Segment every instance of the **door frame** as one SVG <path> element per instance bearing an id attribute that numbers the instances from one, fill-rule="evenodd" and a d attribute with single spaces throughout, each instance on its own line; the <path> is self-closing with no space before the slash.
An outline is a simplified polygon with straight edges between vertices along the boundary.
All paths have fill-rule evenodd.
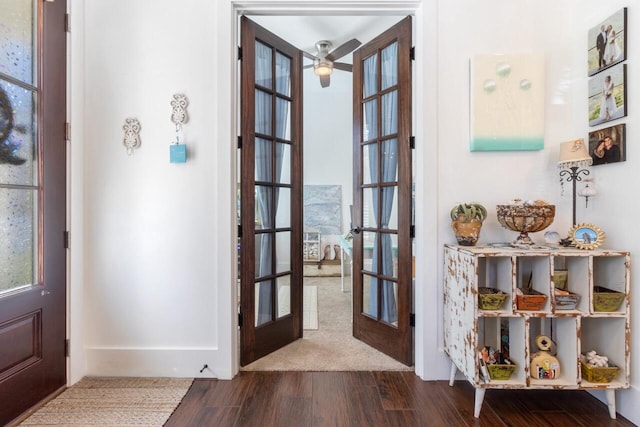
<path id="1" fill-rule="evenodd" d="M 414 154 L 415 176 L 415 224 L 417 232 L 414 241 L 414 258 L 428 261 L 415 263 L 414 310 L 416 316 L 414 335 L 414 368 L 417 375 L 424 379 L 438 378 L 448 370 L 441 343 L 442 310 L 440 292 L 442 288 L 438 281 L 442 271 L 442 255 L 439 249 L 437 190 L 438 169 L 437 165 L 436 146 L 425 148 L 430 141 L 437 141 L 437 87 L 436 83 L 437 67 L 433 52 L 437 52 L 437 4 L 421 0 L 402 2 L 387 0 L 372 6 L 363 2 L 349 1 L 328 5 L 324 2 L 315 0 L 282 3 L 278 1 L 243 1 L 229 0 L 218 5 L 219 16 L 228 16 L 219 20 L 223 24 L 230 24 L 230 44 L 221 39 L 218 45 L 223 51 L 229 49 L 231 65 L 228 69 L 228 73 L 220 72 L 218 81 L 220 85 L 230 81 L 232 89 L 227 92 L 221 91 L 218 100 L 219 112 L 233 106 L 228 116 L 229 129 L 219 129 L 220 141 L 235 141 L 235 135 L 239 125 L 238 109 L 240 104 L 238 65 L 236 57 L 240 39 L 239 16 L 244 15 L 346 15 L 412 15 L 414 23 L 414 43 L 416 47 L 412 95 L 413 101 L 412 116 L 426 118 L 414 121 L 414 132 L 417 142 Z M 237 351 L 239 336 L 237 313 L 238 289 L 233 284 L 237 283 L 237 270 L 231 262 L 229 296 L 226 290 L 221 290 L 222 301 L 231 301 L 232 322 L 229 329 L 230 335 L 232 371 L 234 375 L 239 371 L 239 355 Z M 237 173 L 238 151 L 230 148 L 231 186 L 228 215 L 235 221 L 236 215 L 235 190 Z M 235 263 L 237 231 L 228 242 L 228 248 Z M 430 79 L 416 78 L 425 75 L 434 76 Z M 420 237 L 430 235 L 429 241 Z M 428 331 L 425 325 L 431 325 Z"/>

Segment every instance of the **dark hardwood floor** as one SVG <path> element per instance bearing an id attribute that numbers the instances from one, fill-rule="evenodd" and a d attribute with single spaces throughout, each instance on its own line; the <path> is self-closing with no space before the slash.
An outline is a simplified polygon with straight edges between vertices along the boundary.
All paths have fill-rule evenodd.
<path id="1" fill-rule="evenodd" d="M 551 426 L 634 426 L 629 421 L 619 416 L 617 420 L 610 420 L 606 406 L 586 392 L 557 390 L 487 390 L 479 420 L 473 418 L 474 390 L 467 381 L 459 381 L 451 388 L 446 381 L 423 381 L 412 372 L 242 372 L 232 381 L 196 379 L 180 405 L 167 422 L 165 426 L 376 426 L 517 426 L 528 427 Z"/>

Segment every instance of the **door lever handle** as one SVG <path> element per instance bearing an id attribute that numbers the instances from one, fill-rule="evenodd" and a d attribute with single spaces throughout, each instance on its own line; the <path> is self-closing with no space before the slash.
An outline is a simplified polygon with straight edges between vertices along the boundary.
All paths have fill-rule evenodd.
<path id="1" fill-rule="evenodd" d="M 51 292 L 46 290 L 42 290 L 41 292 L 41 296 L 45 296 L 50 294 Z"/>

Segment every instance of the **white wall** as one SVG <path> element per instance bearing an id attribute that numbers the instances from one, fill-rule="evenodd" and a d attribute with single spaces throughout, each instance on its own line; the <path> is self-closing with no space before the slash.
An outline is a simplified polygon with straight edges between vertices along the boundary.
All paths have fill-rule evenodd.
<path id="1" fill-rule="evenodd" d="M 83 168 L 72 169 L 73 188 L 83 189 L 82 195 L 72 192 L 72 216 L 85 219 L 80 223 L 84 257 L 71 258 L 82 263 L 83 283 L 72 274 L 71 299 L 84 295 L 83 336 L 71 324 L 72 342 L 82 341 L 87 353 L 75 352 L 87 365 L 75 363 L 74 379 L 80 374 L 198 376 L 204 362 L 213 368 L 202 375 L 231 378 L 237 370 L 234 322 L 235 281 L 234 251 L 235 155 L 234 50 L 231 0 L 219 2 L 155 0 L 94 0 L 85 4 L 85 40 L 76 40 L 76 49 L 86 43 L 85 65 L 73 63 L 84 72 L 84 95 L 71 108 L 83 108 L 83 138 L 72 146 L 74 159 L 83 144 Z M 416 170 L 417 273 L 416 284 L 416 373 L 425 379 L 448 378 L 449 365 L 442 351 L 442 244 L 454 241 L 448 218 L 449 207 L 457 201 L 477 199 L 490 208 L 514 197 L 543 198 L 558 205 L 554 228 L 563 233 L 572 221 L 570 196 L 561 198 L 555 166 L 560 141 L 587 136 L 586 69 L 586 29 L 623 6 L 623 2 L 527 0 L 522 2 L 445 0 L 425 3 L 417 11 L 415 86 Z M 468 148 L 469 58 L 475 53 L 506 53 L 529 52 L 544 53 L 546 60 L 546 109 L 545 150 L 537 152 L 471 153 Z M 631 144 L 626 163 L 598 167 L 594 172 L 599 194 L 578 217 L 598 224 L 607 234 L 606 246 L 638 252 L 640 243 L 614 212 L 638 208 L 638 202 L 626 196 L 636 162 Z M 183 92 L 190 98 L 190 120 L 184 132 L 191 155 L 186 165 L 168 164 L 168 144 L 173 136 L 169 104 L 172 93 Z M 122 145 L 122 123 L 128 116 L 137 116 L 142 125 L 142 147 L 132 156 L 127 156 Z M 638 424 L 638 379 L 634 379 L 632 390 L 617 392 L 620 412 Z M 492 214 L 482 230 L 481 242 L 514 239 L 514 233 L 501 229 Z M 628 94 L 634 93 L 633 69 L 640 57 L 640 46 L 630 40 Z M 638 101 L 629 96 L 628 141 L 634 141 L 633 122 Z M 640 5 L 629 6 L 630 28 L 638 27 Z M 343 12 L 365 3 L 341 1 L 332 4 Z M 634 317 L 632 342 L 638 342 L 638 316 Z M 636 356 L 631 371 L 640 372 Z M 633 306 L 640 307 L 637 294 Z"/>
<path id="2" fill-rule="evenodd" d="M 191 0 L 176 2 L 110 0 L 89 2 L 85 4 L 84 155 L 84 276 L 86 375 L 133 375 L 200 376 L 199 370 L 207 363 L 211 368 L 202 375 L 230 377 L 233 370 L 230 321 L 233 310 L 230 298 L 222 302 L 221 294 L 230 295 L 230 223 L 228 209 L 231 191 L 220 195 L 216 183 L 234 182 L 229 163 L 228 141 L 216 139 L 216 130 L 220 125 L 215 102 L 217 69 L 214 3 Z M 184 136 L 188 149 L 187 164 L 169 164 L 169 143 L 175 139 L 175 128 L 170 119 L 173 93 L 185 93 L 189 100 L 189 121 L 184 127 Z M 126 117 L 136 117 L 141 123 L 141 147 L 129 157 L 123 145 L 123 124 Z M 220 179 L 215 162 L 221 153 L 227 158 L 224 176 Z"/>

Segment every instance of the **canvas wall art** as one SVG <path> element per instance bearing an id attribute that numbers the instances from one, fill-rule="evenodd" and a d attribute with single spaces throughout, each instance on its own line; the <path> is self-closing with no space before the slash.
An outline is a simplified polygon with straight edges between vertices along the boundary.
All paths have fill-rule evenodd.
<path id="1" fill-rule="evenodd" d="M 594 166 L 598 165 L 621 162 L 626 160 L 626 128 L 625 124 L 619 124 L 610 127 L 593 131 L 589 133 L 589 152 L 592 158 Z"/>
<path id="2" fill-rule="evenodd" d="M 544 149 L 544 60 L 542 55 L 528 54 L 481 54 L 473 57 L 471 63 L 471 126 L 470 145 L 471 151 L 539 150 Z"/>
<path id="3" fill-rule="evenodd" d="M 588 31 L 588 75 L 592 76 L 603 70 L 623 61 L 626 59 L 627 45 L 627 9 L 623 8 L 596 25 Z"/>
<path id="4" fill-rule="evenodd" d="M 589 81 L 588 93 L 589 113 L 589 126 L 596 126 L 603 123 L 623 117 L 627 116 L 626 99 L 626 64 L 618 64 L 593 77 Z"/>
<path id="5" fill-rule="evenodd" d="M 342 197 L 340 185 L 304 185 L 303 192 L 303 205 L 304 209 L 303 216 L 303 225 L 305 231 L 312 231 L 319 232 L 323 235 L 335 235 L 342 234 L 342 220 L 341 211 Z"/>

